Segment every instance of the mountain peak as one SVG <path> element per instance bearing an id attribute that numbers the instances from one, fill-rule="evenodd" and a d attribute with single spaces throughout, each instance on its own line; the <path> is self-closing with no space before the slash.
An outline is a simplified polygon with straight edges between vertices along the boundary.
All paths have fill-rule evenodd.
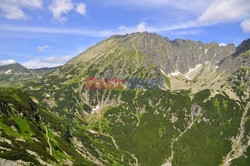
<path id="1" fill-rule="evenodd" d="M 236 51 L 234 55 L 233 54 L 233 58 L 234 58 L 247 51 L 250 50 L 250 38 L 245 40 L 236 48 Z"/>
<path id="2" fill-rule="evenodd" d="M 199 41 L 176 39 L 172 41 L 165 37 L 163 37 L 154 33 L 142 32 L 135 33 L 124 35 L 115 35 L 108 39 L 101 42 L 82 53 L 57 71 L 50 76 L 59 75 L 61 80 L 68 80 L 65 78 L 65 73 L 72 73 L 72 78 L 76 78 L 83 74 L 90 76 L 106 77 L 108 78 L 112 77 L 116 78 L 121 77 L 125 77 L 134 73 L 132 71 L 140 70 L 139 68 L 147 70 L 150 68 L 161 72 L 167 75 L 171 75 L 173 73 L 187 74 L 190 70 L 196 68 L 196 67 L 209 62 L 215 66 L 220 61 L 226 57 L 232 55 L 235 51 L 235 47 L 228 46 L 224 47 L 219 46 L 219 44 L 214 42 L 209 44 L 205 44 Z M 95 72 L 87 72 L 91 69 L 95 69 Z M 154 77 L 153 72 L 152 75 L 147 77 Z"/>
<path id="3" fill-rule="evenodd" d="M 129 38 L 136 38 L 141 37 L 139 38 L 146 37 L 156 37 L 163 38 L 163 37 L 155 33 L 151 33 L 146 31 L 144 32 L 136 32 L 128 34 L 120 34 L 111 36 L 111 38 L 124 38 L 128 37 Z M 164 38 L 166 38 L 165 36 Z"/>
<path id="4" fill-rule="evenodd" d="M 12 73 L 30 73 L 30 72 L 27 68 L 22 65 L 18 63 L 12 63 L 14 64 L 3 65 L 5 66 L 0 66 L 0 72 L 3 72 L 10 71 L 10 69 Z"/>

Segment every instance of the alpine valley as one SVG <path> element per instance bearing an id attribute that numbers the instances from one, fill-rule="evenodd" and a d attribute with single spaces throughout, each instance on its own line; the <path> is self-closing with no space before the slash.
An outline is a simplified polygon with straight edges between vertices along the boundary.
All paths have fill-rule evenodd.
<path id="1" fill-rule="evenodd" d="M 177 39 L 172 41 L 167 38 L 154 34 L 145 32 L 125 35 L 115 35 L 101 42 L 85 51 L 64 65 L 55 69 L 29 70 L 18 64 L 0 67 L 0 165 L 44 165 L 51 166 L 64 165 L 89 166 L 93 165 L 140 166 L 250 166 L 250 101 L 249 97 L 250 87 L 250 39 L 243 41 L 237 48 L 232 44 L 221 46 L 215 42 L 208 44 L 186 40 Z M 163 78 L 163 87 L 159 89 L 138 89 L 87 89 L 86 77 L 94 77 L 98 79 L 124 79 L 129 78 L 152 79 Z"/>

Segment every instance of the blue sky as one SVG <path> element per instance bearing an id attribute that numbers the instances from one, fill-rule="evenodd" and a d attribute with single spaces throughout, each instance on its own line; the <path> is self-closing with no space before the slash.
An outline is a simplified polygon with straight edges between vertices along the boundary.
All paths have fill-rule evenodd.
<path id="1" fill-rule="evenodd" d="M 240 44 L 244 39 L 250 38 L 250 0 L 180 0 L 176 2 L 172 0 L 0 0 L 0 65 L 18 62 L 29 68 L 51 67 L 61 65 L 91 46 L 115 34 L 122 34 L 147 31 L 156 33 L 172 40 L 176 38 L 189 39 L 206 43 L 215 41 L 220 44 L 234 43 L 236 45 Z"/>

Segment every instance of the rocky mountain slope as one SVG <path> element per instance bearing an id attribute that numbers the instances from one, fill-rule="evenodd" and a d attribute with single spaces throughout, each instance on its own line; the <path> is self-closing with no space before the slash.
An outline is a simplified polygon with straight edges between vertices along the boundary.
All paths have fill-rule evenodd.
<path id="1" fill-rule="evenodd" d="M 40 134 L 37 144 L 33 141 L 34 146 L 41 143 L 47 146 L 43 148 L 43 154 L 38 151 L 34 151 L 37 155 L 28 161 L 20 157 L 9 158 L 4 155 L 0 157 L 9 160 L 20 160 L 32 163 L 38 162 L 42 165 L 90 165 L 163 165 L 167 166 L 174 165 L 250 165 L 250 147 L 249 90 L 250 86 L 249 65 L 249 39 L 236 48 L 232 43 L 226 46 L 220 46 L 216 43 L 205 44 L 201 42 L 177 39 L 173 41 L 155 34 L 145 33 L 136 33 L 128 35 L 116 35 L 90 48 L 63 66 L 33 81 L 29 81 L 22 87 L 29 95 L 32 102 L 37 106 L 39 122 L 26 118 L 27 123 L 40 127 L 40 131 L 32 135 L 35 139 Z M 124 88 L 129 84 L 126 78 L 154 79 L 163 78 L 163 87 L 159 89 L 148 89 L 143 88 L 127 89 L 87 89 L 87 77 L 95 77 L 99 79 L 124 79 Z M 1 126 L 3 141 L 5 145 L 9 136 L 13 139 L 19 136 L 12 134 L 16 132 Z M 2 154 L 7 153 L 6 147 L 1 144 Z M 24 146 L 20 146 L 11 144 L 27 151 L 31 150 Z M 13 113 L 16 109 L 10 104 Z M 26 119 L 18 114 L 21 119 Z M 29 138 L 24 140 L 31 142 Z"/>

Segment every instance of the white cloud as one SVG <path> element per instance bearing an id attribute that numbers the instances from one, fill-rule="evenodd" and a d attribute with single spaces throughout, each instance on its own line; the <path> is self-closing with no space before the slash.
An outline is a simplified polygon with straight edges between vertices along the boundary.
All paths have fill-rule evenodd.
<path id="1" fill-rule="evenodd" d="M 31 17 L 27 15 L 24 11 L 24 9 L 42 9 L 43 7 L 43 0 L 0 0 L 0 16 L 8 19 L 25 20 L 26 20 Z M 74 5 L 74 3 L 70 0 L 53 0 L 51 4 L 47 8 L 52 12 L 53 16 L 53 19 L 63 23 L 63 22 L 67 21 L 67 17 L 66 16 L 69 12 L 73 10 L 75 5 L 75 11 L 81 15 L 85 15 L 86 13 L 86 4 L 84 3 L 79 3 Z"/>
<path id="2" fill-rule="evenodd" d="M 58 21 L 62 23 L 66 22 L 68 18 L 67 17 L 66 15 L 73 10 L 74 10 L 78 13 L 82 15 L 85 15 L 86 13 L 86 4 L 81 2 L 81 3 L 74 4 L 72 1 L 73 0 L 53 0 L 52 4 L 49 5 L 49 9 L 53 14 L 53 19 Z"/>
<path id="3" fill-rule="evenodd" d="M 76 5 L 76 9 L 75 9 L 77 13 L 82 14 L 80 15 L 85 15 L 86 13 L 86 4 L 84 3 L 79 3 L 77 4 Z"/>
<path id="4" fill-rule="evenodd" d="M 37 47 L 37 51 L 42 52 L 51 47 L 48 45 L 44 45 L 42 46 Z"/>
<path id="5" fill-rule="evenodd" d="M 26 20 L 30 17 L 23 12 L 23 9 L 42 9 L 43 5 L 42 4 L 42 0 L 1 0 L 0 3 L 0 16 L 1 16 L 8 19 L 13 19 L 22 20 L 20 19 Z"/>
<path id="6" fill-rule="evenodd" d="M 62 28 L 42 27 L 23 26 L 7 25 L 1 25 L 0 23 L 0 30 L 2 31 L 13 32 L 28 33 L 51 34 L 58 35 L 56 34 L 63 35 L 78 35 L 92 37 L 109 37 L 115 34 L 129 34 L 135 32 L 143 32 L 145 31 L 158 33 L 175 31 L 176 30 L 181 30 L 190 28 L 203 26 L 203 25 L 194 21 L 188 21 L 190 22 L 186 22 L 177 24 L 166 25 L 157 27 L 158 26 L 150 26 L 145 23 L 147 22 L 142 22 L 137 25 L 133 27 L 120 26 L 118 29 L 110 30 L 93 30 L 69 28 Z M 186 32 L 181 32 L 186 34 L 188 33 L 191 34 L 197 34 L 197 31 L 190 31 Z"/>
<path id="7" fill-rule="evenodd" d="M 168 25 L 166 25 L 158 27 L 148 27 L 147 29 L 151 32 L 162 32 L 169 31 L 178 30 L 191 28 L 204 26 L 205 25 L 198 23 L 200 22 L 194 21 L 188 21 L 186 22 L 179 23 Z"/>
<path id="8" fill-rule="evenodd" d="M 8 59 L 10 60 L 0 60 L 0 66 L 5 65 L 16 63 L 17 62 L 13 59 Z"/>
<path id="9" fill-rule="evenodd" d="M 174 35 L 179 35 L 183 36 L 188 35 L 197 35 L 203 32 L 200 30 L 194 29 L 196 30 L 179 30 L 169 31 L 169 34 Z"/>
<path id="10" fill-rule="evenodd" d="M 125 34 L 128 30 L 129 29 L 125 26 L 121 26 L 118 28 L 120 33 L 124 33 Z"/>
<path id="11" fill-rule="evenodd" d="M 8 31 L 26 33 L 38 33 L 51 34 L 70 35 L 79 35 L 93 37 L 108 37 L 116 33 L 116 31 L 108 30 L 101 30 L 99 31 L 82 29 L 66 28 L 60 28 L 44 27 L 40 27 L 24 26 L 6 25 L 1 25 L 0 23 L 0 30 L 4 31 Z"/>
<path id="12" fill-rule="evenodd" d="M 202 23 L 206 23 L 211 24 L 220 22 L 233 21 L 244 18 L 245 17 L 249 14 L 250 14 L 250 4 L 249 0 L 214 0 L 209 6 L 202 14 L 198 19 L 198 21 Z"/>
<path id="13" fill-rule="evenodd" d="M 225 43 L 220 43 L 219 46 L 223 46 L 224 47 L 228 45 Z"/>
<path id="14" fill-rule="evenodd" d="M 73 4 L 71 0 L 54 0 L 50 6 L 49 5 L 49 10 L 53 13 L 53 17 L 54 19 L 59 21 L 63 23 L 63 22 L 67 21 L 67 17 L 61 15 L 66 14 L 70 12 L 73 8 Z"/>
<path id="15" fill-rule="evenodd" d="M 120 26 L 118 29 L 120 30 L 116 33 L 121 34 L 127 34 L 135 32 L 146 32 L 144 31 L 159 33 L 165 32 L 169 32 L 173 34 L 179 34 L 177 35 L 186 34 L 197 34 L 201 32 L 201 31 L 196 30 L 188 31 L 190 30 L 184 31 L 178 31 L 178 32 L 175 30 L 181 30 L 191 28 L 204 26 L 204 25 L 199 23 L 195 21 L 189 21 L 187 22 L 180 23 L 178 24 L 174 24 L 159 26 L 150 26 L 148 25 L 144 22 L 139 23 L 136 27 L 132 27 Z M 177 32 L 174 32 L 175 31 Z"/>
<path id="16" fill-rule="evenodd" d="M 145 22 L 141 22 L 137 27 L 137 31 L 139 32 L 143 32 L 147 31 L 146 27 L 146 23 Z"/>
<path id="17" fill-rule="evenodd" d="M 246 19 L 248 20 L 244 20 L 240 25 L 242 29 L 245 33 L 250 33 L 250 19 Z"/>
<path id="18" fill-rule="evenodd" d="M 54 67 L 63 65 L 73 58 L 73 56 L 69 55 L 67 56 L 60 57 L 52 56 L 48 57 L 39 59 L 35 59 L 25 62 L 22 63 L 22 65 L 28 68 L 33 69 L 48 67 Z"/>
<path id="19" fill-rule="evenodd" d="M 127 34 L 135 32 L 143 32 L 147 31 L 146 22 L 142 22 L 140 23 L 135 27 L 131 27 L 121 26 L 117 29 L 120 30 L 116 33 L 121 34 Z"/>
<path id="20" fill-rule="evenodd" d="M 13 6 L 9 7 L 8 6 L 8 10 L 6 7 L 6 11 L 3 7 L 4 14 L 4 17 L 8 19 L 22 19 L 27 20 L 28 18 L 20 8 Z"/>

